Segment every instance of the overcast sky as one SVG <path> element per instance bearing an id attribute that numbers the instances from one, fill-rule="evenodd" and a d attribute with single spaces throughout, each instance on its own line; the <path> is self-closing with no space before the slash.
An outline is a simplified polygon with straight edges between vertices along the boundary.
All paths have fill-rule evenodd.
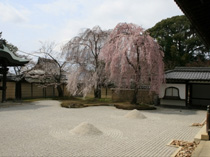
<path id="1" fill-rule="evenodd" d="M 78 34 L 81 29 L 86 28 L 91 28 L 96 25 L 98 25 L 103 29 L 113 29 L 118 23 L 123 22 L 134 23 L 139 25 L 146 29 L 153 27 L 158 22 L 169 17 L 183 14 L 173 0 L 0 0 L 0 9 L 1 13 L 0 20 L 0 29 L 3 33 L 2 37 L 19 48 L 21 50 L 30 53 L 38 50 L 41 45 L 38 41 L 53 41 L 60 44 L 63 44 Z"/>

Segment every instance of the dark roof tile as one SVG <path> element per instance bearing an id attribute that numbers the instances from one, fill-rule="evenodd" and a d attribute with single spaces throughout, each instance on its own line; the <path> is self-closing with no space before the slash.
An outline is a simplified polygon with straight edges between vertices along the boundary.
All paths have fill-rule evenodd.
<path id="1" fill-rule="evenodd" d="M 209 80 L 210 82 L 210 68 L 208 67 L 178 67 L 173 70 L 167 71 L 166 70 L 165 76 L 167 80 L 173 80 L 171 79 L 176 80 L 201 80 L 199 81 L 205 80 Z"/>

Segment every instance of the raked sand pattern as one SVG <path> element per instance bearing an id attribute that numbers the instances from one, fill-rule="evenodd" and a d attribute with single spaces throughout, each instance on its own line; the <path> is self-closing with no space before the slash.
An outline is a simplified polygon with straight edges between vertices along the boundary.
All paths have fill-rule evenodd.
<path id="1" fill-rule="evenodd" d="M 92 136 L 101 135 L 104 133 L 101 131 L 92 124 L 85 122 L 84 122 L 80 124 L 71 130 L 70 129 L 70 133 L 74 135 L 85 136 Z"/>
<path id="2" fill-rule="evenodd" d="M 124 117 L 132 119 L 144 119 L 147 117 L 145 116 L 139 111 L 135 109 L 129 112 L 125 115 L 124 116 Z"/>
<path id="3" fill-rule="evenodd" d="M 188 126 L 193 123 L 201 123 L 204 119 L 206 115 L 206 111 L 192 110 L 187 110 L 159 108 L 154 111 L 141 111 L 135 110 L 129 111 L 117 109 L 114 107 L 109 106 L 97 107 L 92 107 L 77 109 L 71 109 L 61 108 L 58 101 L 41 101 L 36 103 L 4 108 L 0 108 L 0 156 L 92 156 L 158 156 L 170 156 L 177 149 L 166 145 L 173 139 L 192 141 L 194 137 L 201 128 Z"/>

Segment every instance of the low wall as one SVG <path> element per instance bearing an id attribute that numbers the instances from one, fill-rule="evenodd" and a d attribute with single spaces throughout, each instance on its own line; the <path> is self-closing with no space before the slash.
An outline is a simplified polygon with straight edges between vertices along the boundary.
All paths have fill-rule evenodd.
<path id="1" fill-rule="evenodd" d="M 56 88 L 53 86 L 48 86 L 45 88 L 40 87 L 36 84 L 32 83 L 21 83 L 22 93 L 22 98 L 32 98 L 49 97 L 57 97 L 58 95 L 58 93 L 57 88 Z M 64 96 L 68 96 L 69 94 L 67 90 L 66 91 L 66 86 L 64 84 L 60 87 L 63 89 L 64 95 Z"/>
<path id="2" fill-rule="evenodd" d="M 134 90 L 132 89 L 112 89 L 112 100 L 116 102 L 118 101 L 131 102 L 133 97 Z M 145 89 L 141 89 L 138 94 L 137 98 L 137 102 L 139 103 L 154 104 L 154 101 L 156 94 L 152 92 L 150 94 L 149 90 Z"/>
<path id="3" fill-rule="evenodd" d="M 101 88 L 101 98 L 111 98 L 112 96 L 112 92 L 110 88 Z M 93 90 L 89 93 L 88 93 L 86 97 L 94 97 L 94 90 Z"/>
<path id="4" fill-rule="evenodd" d="M 164 99 L 160 99 L 160 104 L 162 105 L 166 105 L 171 106 L 169 105 L 174 106 L 180 106 L 185 107 L 186 105 L 185 100 L 174 100 Z"/>
<path id="5" fill-rule="evenodd" d="M 14 82 L 7 82 L 6 98 L 7 99 L 15 99 L 15 91 L 16 83 Z M 2 90 L 0 90 L 0 103 L 2 100 Z M 0 82 L 0 86 L 2 86 L 2 82 Z"/>
<path id="6" fill-rule="evenodd" d="M 49 86 L 46 88 L 42 88 L 38 86 L 38 85 L 34 83 L 22 82 L 21 85 L 21 93 L 22 99 L 27 98 L 38 98 L 53 97 L 57 97 L 58 95 L 57 89 L 53 86 Z M 6 84 L 7 88 L 6 93 L 6 98 L 7 100 L 12 99 L 16 99 L 15 93 L 16 91 L 16 82 L 7 82 Z M 65 85 L 63 83 L 62 88 L 64 92 L 64 96 L 69 96 L 69 94 L 67 90 Z M 0 103 L 2 99 L 2 92 L 0 89 Z M 0 87 L 2 83 L 3 82 L 0 82 Z"/>

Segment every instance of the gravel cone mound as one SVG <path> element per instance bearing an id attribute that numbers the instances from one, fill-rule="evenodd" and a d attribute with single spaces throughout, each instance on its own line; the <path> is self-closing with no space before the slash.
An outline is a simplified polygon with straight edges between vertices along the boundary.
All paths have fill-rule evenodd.
<path id="1" fill-rule="evenodd" d="M 125 115 L 124 116 L 124 117 L 132 119 L 144 119 L 147 117 L 145 116 L 139 111 L 135 109 L 129 112 Z"/>
<path id="2" fill-rule="evenodd" d="M 71 130 L 70 131 L 72 134 L 81 136 L 96 135 L 101 135 L 104 133 L 101 131 L 93 125 L 89 123 L 85 122 L 84 122 L 80 124 Z"/>

